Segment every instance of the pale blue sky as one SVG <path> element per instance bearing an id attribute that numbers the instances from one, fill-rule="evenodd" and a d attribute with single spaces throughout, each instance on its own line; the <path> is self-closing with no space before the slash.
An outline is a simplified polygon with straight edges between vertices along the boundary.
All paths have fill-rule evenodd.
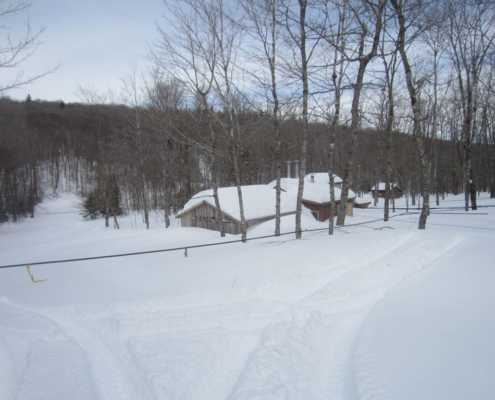
<path id="1" fill-rule="evenodd" d="M 28 18 L 35 30 L 45 26 L 45 31 L 40 38 L 43 43 L 32 57 L 25 61 L 23 68 L 27 75 L 34 75 L 61 65 L 56 72 L 20 89 L 8 92 L 8 96 L 17 99 L 25 99 L 28 93 L 33 99 L 60 100 L 67 102 L 79 101 L 76 94 L 78 84 L 84 87 L 91 85 L 99 91 L 105 91 L 109 88 L 116 92 L 121 88 L 120 78 L 130 72 L 130 64 L 137 64 L 140 70 L 145 70 L 149 63 L 145 58 L 147 51 L 146 42 L 153 42 L 157 36 L 155 22 L 164 23 L 162 16 L 166 9 L 163 0 L 82 0 L 78 1 L 66 0 L 37 0 L 28 13 L 1 21 L 3 25 L 8 27 L 10 34 L 14 37 L 24 30 L 24 23 Z M 0 79 L 5 81 L 8 72 L 0 69 Z M 2 37 L 6 36 L 3 30 Z"/>

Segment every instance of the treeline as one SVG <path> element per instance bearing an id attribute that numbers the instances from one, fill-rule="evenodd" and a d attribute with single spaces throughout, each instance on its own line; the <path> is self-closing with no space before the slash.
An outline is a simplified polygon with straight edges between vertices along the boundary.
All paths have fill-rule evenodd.
<path id="1" fill-rule="evenodd" d="M 108 224 L 125 209 L 147 211 L 161 208 L 168 219 L 172 210 L 179 210 L 194 193 L 211 187 L 212 174 L 208 161 L 211 150 L 209 129 L 222 130 L 217 125 L 228 118 L 219 111 L 213 116 L 200 109 L 191 110 L 183 107 L 166 107 L 159 109 L 151 103 L 144 107 L 131 107 L 120 105 L 29 101 L 19 102 L 3 98 L 0 102 L 0 217 L 2 221 L 34 215 L 34 206 L 42 200 L 45 191 L 71 190 L 93 200 Z M 247 111 L 237 117 L 243 120 L 242 143 L 239 153 L 240 177 L 243 185 L 265 184 L 275 179 L 277 165 L 275 155 L 276 142 L 272 133 L 271 116 Z M 359 132 L 351 186 L 358 193 L 369 192 L 372 186 L 384 179 L 384 132 L 369 128 Z M 463 193 L 462 152 L 456 141 L 435 139 L 431 143 L 434 155 L 431 191 L 441 197 L 445 193 Z M 422 186 L 418 155 L 410 135 L 394 131 L 392 142 L 392 177 L 413 199 L 420 194 Z M 307 171 L 320 172 L 327 170 L 328 125 L 319 121 L 308 124 Z M 493 191 L 493 144 L 475 143 L 473 147 L 473 175 L 480 191 Z M 299 158 L 301 120 L 291 116 L 281 122 L 282 151 L 281 158 L 285 161 L 295 161 Z M 228 138 L 219 134 L 216 147 L 218 161 L 215 166 L 219 187 L 236 185 L 235 173 L 228 149 Z M 335 170 L 339 176 L 344 169 L 348 129 L 340 126 L 336 133 Z"/>

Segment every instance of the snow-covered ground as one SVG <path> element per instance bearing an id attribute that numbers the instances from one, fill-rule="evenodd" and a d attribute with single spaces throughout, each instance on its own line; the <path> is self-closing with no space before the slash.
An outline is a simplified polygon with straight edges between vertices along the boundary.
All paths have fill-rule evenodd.
<path id="1" fill-rule="evenodd" d="M 422 399 L 495 399 L 495 208 L 481 208 L 477 211 L 435 210 L 429 218 L 426 231 L 417 230 L 417 215 L 403 215 L 381 222 L 345 227 L 330 238 L 325 231 L 304 233 L 302 241 L 291 235 L 210 247 L 188 249 L 188 257 L 179 251 L 88 261 L 30 266 L 35 280 L 48 280 L 33 284 L 25 267 L 0 269 L 0 399 L 113 399 L 117 400 L 152 399 Z M 0 224 L 0 265 L 18 264 L 163 249 L 235 240 L 240 237 L 219 238 L 216 232 L 175 226 L 166 231 L 161 216 L 154 217 L 151 230 L 145 230 L 138 216 L 122 217 L 120 230 L 104 227 L 103 220 L 83 221 L 77 211 L 79 199 L 70 193 L 42 203 L 36 216 L 19 224 Z M 346 220 L 347 225 L 378 220 L 383 214 L 382 208 L 354 209 L 355 216 Z M 273 221 L 252 228 L 247 237 L 270 235 L 274 229 Z M 307 214 L 302 218 L 305 230 L 326 227 Z M 440 207 L 462 207 L 462 197 L 448 196 Z M 293 231 L 294 216 L 285 217 L 282 225 L 285 232 Z M 495 206 L 495 201 L 482 194 L 478 205 Z M 397 202 L 398 208 L 406 205 L 403 199 Z"/>

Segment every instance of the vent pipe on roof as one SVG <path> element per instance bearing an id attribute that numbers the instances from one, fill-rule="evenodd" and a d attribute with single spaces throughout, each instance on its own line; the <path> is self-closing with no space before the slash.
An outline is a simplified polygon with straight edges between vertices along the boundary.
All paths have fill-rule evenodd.
<path id="1" fill-rule="evenodd" d="M 299 178 L 299 165 L 300 161 L 298 160 L 296 160 L 294 161 L 295 165 L 295 178 Z"/>
<path id="2" fill-rule="evenodd" d="M 315 182 L 314 177 L 315 179 L 315 175 L 313 174 L 311 174 L 311 182 L 314 183 Z"/>
<path id="3" fill-rule="evenodd" d="M 290 164 L 291 166 L 292 161 L 286 161 L 287 165 L 287 178 L 291 178 L 291 169 Z"/>

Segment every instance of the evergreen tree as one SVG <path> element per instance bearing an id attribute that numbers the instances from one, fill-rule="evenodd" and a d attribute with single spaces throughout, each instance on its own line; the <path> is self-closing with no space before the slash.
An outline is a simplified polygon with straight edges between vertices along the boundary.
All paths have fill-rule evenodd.
<path id="1" fill-rule="evenodd" d="M 98 203 L 99 203 L 95 193 L 91 192 L 85 199 L 83 203 L 83 212 L 80 214 L 86 219 L 97 219 L 100 215 L 100 208 Z"/>

